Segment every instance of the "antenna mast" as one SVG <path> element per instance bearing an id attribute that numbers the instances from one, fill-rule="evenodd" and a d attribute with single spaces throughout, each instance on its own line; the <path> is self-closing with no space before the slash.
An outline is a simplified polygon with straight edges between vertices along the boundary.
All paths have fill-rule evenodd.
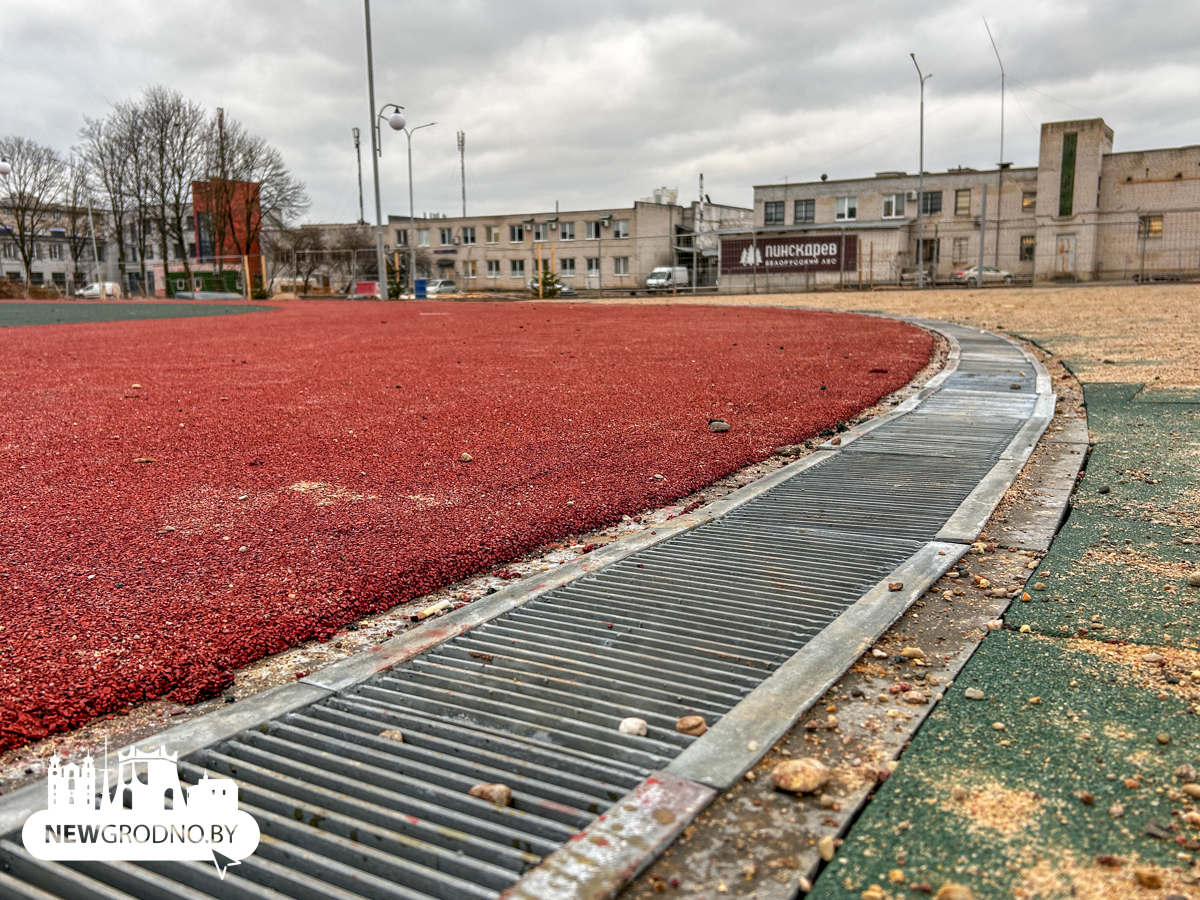
<path id="1" fill-rule="evenodd" d="M 999 252 L 1002 204 L 1002 182 L 1004 167 L 1004 125 L 1005 103 L 1005 87 L 1006 75 L 1001 57 L 989 27 L 984 16 L 983 21 L 999 65 L 1001 74 L 1001 106 L 1000 129 L 1000 159 L 998 163 L 998 187 L 996 205 L 996 240 L 994 264 L 999 269 Z M 980 276 L 980 286 L 983 284 L 981 271 Z"/>
<path id="2" fill-rule="evenodd" d="M 459 131 L 457 134 L 457 145 L 460 155 L 460 167 L 462 198 L 462 214 L 465 219 L 466 215 L 465 176 L 465 132 Z"/>

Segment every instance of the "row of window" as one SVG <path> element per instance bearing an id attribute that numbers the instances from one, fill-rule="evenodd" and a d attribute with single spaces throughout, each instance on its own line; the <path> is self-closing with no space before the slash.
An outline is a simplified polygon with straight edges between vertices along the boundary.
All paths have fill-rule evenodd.
<path id="1" fill-rule="evenodd" d="M 530 232 L 535 242 L 545 242 L 551 240 L 552 226 L 557 226 L 557 241 L 576 241 L 576 222 L 517 224 L 508 226 L 508 243 L 523 243 Z M 477 228 L 473 226 L 462 226 L 456 239 L 453 227 L 438 228 L 440 246 L 450 246 L 456 244 L 473 245 L 477 243 Z M 602 238 L 604 223 L 600 221 L 589 221 L 585 224 L 585 240 L 598 240 Z M 612 238 L 624 239 L 629 237 L 629 219 L 619 219 L 612 222 Z M 483 226 L 484 242 L 488 244 L 499 244 L 501 237 L 501 226 Z M 416 229 L 417 246 L 430 246 L 430 229 Z M 408 229 L 396 229 L 396 242 L 398 246 L 408 246 Z"/>
<path id="2" fill-rule="evenodd" d="M 509 278 L 524 279 L 526 272 L 526 259 L 509 259 Z M 571 277 L 577 275 L 576 258 L 560 258 L 558 262 L 560 276 Z M 612 275 L 625 276 L 629 275 L 629 257 L 612 257 Z M 461 273 L 463 277 L 470 278 L 478 277 L 478 260 L 462 260 L 461 265 Z M 601 258 L 585 258 L 586 276 L 597 277 L 601 275 Z M 498 278 L 502 276 L 502 260 L 485 260 L 487 278 Z M 546 259 L 542 261 L 543 271 L 550 272 L 550 261 Z"/>
<path id="3" fill-rule="evenodd" d="M 904 218 L 907 198 L 904 192 L 882 195 L 882 219 Z M 858 197 L 854 196 L 835 197 L 835 221 L 852 221 L 857 219 Z M 793 201 L 793 224 L 808 224 L 815 222 L 815 199 L 802 199 Z M 785 226 L 786 209 L 785 201 L 766 201 L 764 205 L 764 226 Z M 921 215 L 933 216 L 941 213 L 943 206 L 943 191 L 926 191 L 921 194 Z M 971 214 L 971 188 L 954 190 L 954 214 L 964 216 Z M 1022 193 L 1022 212 L 1031 213 L 1036 212 L 1036 192 L 1028 191 Z"/>

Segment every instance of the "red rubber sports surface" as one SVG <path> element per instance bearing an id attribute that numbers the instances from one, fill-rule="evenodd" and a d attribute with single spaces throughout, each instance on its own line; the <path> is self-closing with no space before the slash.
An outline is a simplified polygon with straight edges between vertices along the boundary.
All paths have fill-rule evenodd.
<path id="1" fill-rule="evenodd" d="M 188 703 L 210 696 L 232 681 L 230 670 L 481 569 L 506 561 L 553 539 L 667 503 L 852 415 L 908 381 L 929 360 L 932 338 L 914 327 L 883 319 L 804 311 L 739 308 L 433 303 L 306 303 L 240 316 L 0 329 L 0 514 L 0 750 L 164 694 Z M 708 417 L 727 418 L 731 432 L 710 434 Z"/>

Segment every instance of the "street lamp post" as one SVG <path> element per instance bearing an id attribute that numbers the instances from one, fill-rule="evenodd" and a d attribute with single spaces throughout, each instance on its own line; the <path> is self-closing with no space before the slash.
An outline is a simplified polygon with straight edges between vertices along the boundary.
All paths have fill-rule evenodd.
<path id="1" fill-rule="evenodd" d="M 924 87 L 927 80 L 932 77 L 932 73 L 923 75 L 913 53 L 909 53 L 920 78 L 920 126 L 919 153 L 918 204 L 918 287 L 924 288 L 923 230 L 923 170 L 924 98 Z"/>
<path id="2" fill-rule="evenodd" d="M 412 135 L 417 130 L 435 125 L 435 121 L 412 129 L 404 128 L 407 140 L 408 160 L 408 180 L 410 207 L 410 222 L 409 237 L 410 264 L 409 273 L 410 290 L 415 300 L 415 244 L 416 240 L 412 166 Z"/>
<path id="3" fill-rule="evenodd" d="M 395 110 L 387 119 L 392 130 L 403 130 L 406 122 L 399 105 L 388 104 L 377 113 L 375 103 L 372 44 L 370 18 L 370 0 L 364 0 L 367 58 L 369 101 L 371 119 L 372 155 L 376 212 L 376 242 L 377 262 L 381 301 L 389 299 L 387 284 L 379 174 L 379 158 L 381 154 L 381 136 L 378 125 L 379 119 L 383 118 L 383 110 L 390 107 Z"/>

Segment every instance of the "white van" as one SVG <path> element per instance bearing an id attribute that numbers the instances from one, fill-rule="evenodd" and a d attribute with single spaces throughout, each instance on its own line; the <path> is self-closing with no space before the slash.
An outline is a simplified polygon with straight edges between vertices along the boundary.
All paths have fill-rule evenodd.
<path id="1" fill-rule="evenodd" d="M 120 284 L 111 282 L 106 282 L 102 283 L 92 283 L 86 285 L 76 293 L 77 297 L 85 299 L 119 298 L 121 294 Z"/>
<path id="2" fill-rule="evenodd" d="M 681 266 L 662 266 L 654 268 L 647 278 L 646 287 L 649 292 L 690 287 L 690 278 L 687 267 Z"/>

